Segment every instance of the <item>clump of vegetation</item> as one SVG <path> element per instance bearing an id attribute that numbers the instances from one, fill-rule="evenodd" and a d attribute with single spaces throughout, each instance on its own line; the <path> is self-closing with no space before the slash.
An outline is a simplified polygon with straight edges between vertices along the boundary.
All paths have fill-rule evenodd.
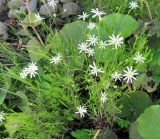
<path id="1" fill-rule="evenodd" d="M 158 116 L 159 108 L 159 95 L 158 95 L 160 79 L 159 72 L 159 49 L 155 46 L 158 44 L 159 28 L 158 2 L 148 2 L 144 0 L 134 1 L 125 1 L 121 0 L 118 2 L 114 0 L 108 1 L 101 0 L 92 2 L 89 0 L 85 2 L 73 2 L 82 4 L 83 9 L 82 13 L 76 16 L 68 15 L 68 17 L 71 22 L 67 23 L 62 27 L 53 27 L 52 23 L 59 19 L 59 15 L 50 16 L 42 15 L 38 12 L 32 11 L 27 6 L 29 1 L 26 2 L 26 10 L 15 21 L 20 23 L 16 27 L 10 26 L 12 38 L 2 42 L 0 45 L 0 60 L 1 64 L 0 77 L 0 135 L 4 138 L 14 138 L 18 139 L 37 138 L 43 139 L 62 138 L 91 139 L 109 138 L 140 138 L 144 139 L 154 137 L 154 139 L 159 139 L 159 124 L 155 125 L 156 119 L 151 125 L 154 130 L 150 131 L 151 126 L 146 126 L 151 120 L 147 115 Z M 42 2 L 53 9 L 65 1 L 48 0 Z M 153 5 L 157 5 L 154 11 L 150 10 Z M 13 39 L 18 40 L 17 44 L 10 41 Z M 153 131 L 157 131 L 157 135 L 153 135 Z M 152 42 L 155 35 L 157 39 Z M 63 11 L 67 12 L 68 8 Z"/>

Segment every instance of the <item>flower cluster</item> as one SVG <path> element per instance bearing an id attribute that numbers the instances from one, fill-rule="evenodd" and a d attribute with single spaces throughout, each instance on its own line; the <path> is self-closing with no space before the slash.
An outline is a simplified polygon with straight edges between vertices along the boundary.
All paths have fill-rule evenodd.
<path id="1" fill-rule="evenodd" d="M 28 64 L 28 67 L 24 68 L 20 74 L 20 76 L 23 80 L 24 79 L 27 77 L 28 74 L 30 77 L 30 78 L 35 77 L 36 73 L 37 75 L 38 66 L 37 68 L 36 63 L 32 62 Z"/>
<path id="2" fill-rule="evenodd" d="M 124 39 L 120 34 L 111 34 L 108 38 L 108 40 L 102 40 L 97 36 L 94 34 L 89 34 L 86 40 L 86 41 L 80 43 L 78 46 L 79 53 L 84 53 L 89 57 L 93 57 L 95 53 L 94 48 L 97 47 L 100 49 L 104 49 L 109 46 L 114 46 L 114 49 L 118 49 L 123 45 Z M 132 83 L 134 79 L 135 81 L 138 74 L 137 70 L 134 70 L 132 66 L 128 67 L 127 65 L 127 67 L 124 71 L 123 69 L 123 73 L 115 72 L 111 75 L 115 82 L 116 81 L 121 81 L 122 79 L 128 84 Z M 32 79 L 33 76 L 34 78 L 37 73 L 38 67 L 37 68 L 36 63 L 30 62 L 32 63 L 29 63 L 28 67 L 23 69 L 21 73 L 20 72 L 20 76 L 23 80 L 24 79 L 29 75 Z M 101 68 L 97 66 L 94 60 L 93 59 L 93 64 L 90 64 L 89 66 L 90 70 L 90 74 L 97 77 L 99 73 L 103 73 L 105 72 Z M 92 16 L 92 18 L 96 18 L 96 17 L 100 20 L 102 19 L 102 15 L 105 15 L 106 13 L 102 11 L 100 11 L 96 8 L 91 10 Z M 81 105 L 77 107 L 77 111 L 75 113 L 80 115 L 81 118 L 83 118 L 87 112 L 87 108 L 84 106 Z M 53 64 L 57 65 L 58 64 L 62 61 L 62 57 L 59 53 L 55 56 L 54 56 L 50 59 L 50 63 Z M 107 95 L 109 95 L 105 92 L 101 91 L 100 96 L 99 96 L 101 104 L 105 104 L 108 99 Z M 134 63 L 140 63 L 140 62 L 144 63 L 145 58 L 138 52 L 134 58 L 132 59 L 136 62 Z M 54 9 L 58 2 L 57 0 L 46 0 L 48 1 L 48 5 L 53 7 Z M 92 22 L 91 22 L 87 25 L 87 29 L 89 30 L 93 30 L 95 27 L 96 29 L 96 23 Z M 86 20 L 89 16 L 90 15 L 84 12 L 80 16 L 79 14 L 78 19 Z M 132 9 L 136 9 L 138 6 L 138 4 L 137 3 L 132 1 L 130 4 L 130 8 Z M 36 17 L 38 21 L 44 19 L 42 18 L 41 18 L 39 14 Z M 0 121 L 4 120 L 4 117 L 2 116 L 3 112 L 0 115 Z"/>
<path id="3" fill-rule="evenodd" d="M 93 9 L 92 8 L 90 12 L 94 15 L 92 15 L 92 18 L 94 18 L 98 17 L 99 20 L 102 20 L 102 15 L 103 15 L 107 14 L 103 11 L 101 11 L 97 8 Z M 134 1 L 131 1 L 129 4 L 129 8 L 133 10 L 138 8 L 138 3 Z M 89 19 L 89 14 L 88 14 L 84 12 L 83 11 L 82 15 L 78 15 L 78 19 L 82 19 L 84 22 L 88 17 Z M 56 1 L 54 0 L 47 0 L 52 2 L 49 3 L 53 3 L 51 4 L 55 6 L 56 5 Z"/>
<path id="4" fill-rule="evenodd" d="M 101 16 L 107 14 L 105 12 L 101 11 L 97 8 L 95 9 L 91 9 L 91 13 L 93 14 L 92 18 L 94 18 L 98 17 L 99 20 L 103 19 L 101 17 Z M 78 19 L 86 20 L 89 16 L 89 14 L 88 14 L 84 12 L 83 11 L 82 15 L 78 15 Z"/>
<path id="5" fill-rule="evenodd" d="M 118 73 L 116 70 L 116 72 L 112 74 L 112 78 L 116 81 L 119 80 L 120 81 L 123 76 L 125 78 L 122 80 L 125 80 L 127 84 L 132 83 L 133 80 L 136 80 L 135 76 L 138 75 L 137 70 L 133 70 L 133 69 L 132 65 L 131 67 L 126 66 L 128 67 L 126 69 L 128 70 L 123 70 L 124 74 Z M 142 56 L 142 53 L 141 55 L 138 51 L 138 54 L 132 59 L 135 60 L 135 63 L 140 63 L 140 62 L 144 63 L 145 57 Z"/>
<path id="6" fill-rule="evenodd" d="M 120 48 L 122 43 L 123 45 L 123 37 L 122 37 L 119 35 L 115 36 L 113 33 L 111 36 L 108 37 L 111 38 L 107 41 L 108 40 L 104 41 L 99 39 L 98 36 L 97 37 L 94 33 L 93 35 L 88 35 L 88 37 L 86 41 L 87 42 L 83 42 L 78 45 L 79 53 L 85 52 L 84 53 L 88 54 L 89 57 L 94 55 L 95 51 L 94 53 L 94 48 L 92 47 L 99 46 L 100 49 L 104 49 L 107 47 L 105 46 L 114 45 L 117 50 L 119 46 Z"/>

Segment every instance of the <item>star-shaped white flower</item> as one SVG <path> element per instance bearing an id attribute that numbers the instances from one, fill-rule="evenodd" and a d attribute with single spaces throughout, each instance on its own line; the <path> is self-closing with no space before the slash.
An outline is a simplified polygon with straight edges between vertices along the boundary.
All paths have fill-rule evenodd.
<path id="1" fill-rule="evenodd" d="M 0 113 L 0 122 L 4 122 L 2 121 L 5 120 L 4 115 L 5 114 L 2 110 Z"/>
<path id="2" fill-rule="evenodd" d="M 98 17 L 100 21 L 102 19 L 101 16 L 107 14 L 105 12 L 97 10 L 99 9 L 97 7 L 96 9 L 92 9 L 91 12 L 91 13 L 95 14 L 91 17 L 93 18 Z"/>
<path id="3" fill-rule="evenodd" d="M 91 69 L 91 73 L 89 74 L 97 76 L 99 72 L 100 73 L 104 73 L 104 70 L 103 72 L 101 68 L 97 68 L 95 62 L 93 62 L 93 65 L 89 65 Z"/>
<path id="4" fill-rule="evenodd" d="M 80 50 L 79 53 L 84 52 L 86 52 L 87 51 L 89 46 L 88 45 L 87 43 L 83 42 L 78 45 L 79 46 L 78 49 Z"/>
<path id="5" fill-rule="evenodd" d="M 112 77 L 115 81 L 120 80 L 121 80 L 122 76 L 122 74 L 117 72 L 116 71 L 113 75 L 112 73 Z"/>
<path id="6" fill-rule="evenodd" d="M 48 5 L 51 7 L 53 7 L 54 10 L 56 6 L 57 6 L 58 2 L 58 0 L 47 0 Z"/>
<path id="7" fill-rule="evenodd" d="M 90 22 L 87 26 L 88 29 L 91 30 L 95 28 L 96 26 L 96 24 L 92 22 Z"/>
<path id="8" fill-rule="evenodd" d="M 36 16 L 35 14 L 36 19 L 35 22 L 40 21 L 46 18 L 41 17 L 39 14 L 39 12 Z"/>
<path id="9" fill-rule="evenodd" d="M 112 35 L 108 37 L 110 38 L 108 41 L 109 45 L 114 45 L 117 50 L 119 46 L 120 48 L 121 46 L 121 45 L 123 42 L 123 37 L 120 37 L 120 35 L 115 36 L 113 33 Z"/>
<path id="10" fill-rule="evenodd" d="M 24 79 L 27 77 L 28 73 L 28 68 L 24 68 L 20 74 L 20 76 L 23 80 Z"/>
<path id="11" fill-rule="evenodd" d="M 102 41 L 102 39 L 99 43 L 99 48 L 104 49 L 105 49 L 108 44 L 107 45 L 107 41 Z"/>
<path id="12" fill-rule="evenodd" d="M 130 8 L 133 10 L 138 8 L 138 6 L 137 2 L 133 1 L 131 2 L 130 3 L 129 9 Z"/>
<path id="13" fill-rule="evenodd" d="M 32 79 L 33 76 L 34 78 L 37 73 L 36 70 L 37 72 L 38 68 L 36 65 L 36 63 L 32 62 L 30 64 L 29 62 L 28 68 L 25 69 L 27 74 L 29 74 Z"/>
<path id="14" fill-rule="evenodd" d="M 145 57 L 142 56 L 142 53 L 141 55 L 138 51 L 138 53 L 134 59 L 136 62 L 137 63 L 142 63 L 140 62 L 144 63 Z"/>
<path id="15" fill-rule="evenodd" d="M 83 117 L 84 117 L 87 112 L 87 109 L 83 106 L 80 106 L 78 107 L 77 108 L 78 111 L 74 113 L 79 114 L 80 114 L 81 119 Z"/>
<path id="16" fill-rule="evenodd" d="M 89 45 L 91 45 L 95 46 L 98 42 L 99 38 L 98 40 L 98 37 L 95 36 L 95 34 L 91 35 L 89 35 L 87 42 L 89 42 Z"/>
<path id="17" fill-rule="evenodd" d="M 123 76 L 125 81 L 126 81 L 127 85 L 129 83 L 132 83 L 133 80 L 137 80 L 136 79 L 134 76 L 138 75 L 137 70 L 133 70 L 132 66 L 129 68 L 127 65 L 127 70 L 124 70 L 124 73 L 126 73 L 121 76 Z"/>
<path id="18" fill-rule="evenodd" d="M 62 59 L 62 57 L 59 53 L 58 55 L 53 57 L 50 59 L 50 63 L 59 64 Z"/>
<path id="19" fill-rule="evenodd" d="M 89 57 L 94 55 L 95 51 L 94 53 L 94 49 L 90 48 L 88 48 L 86 52 L 87 53 Z"/>
<path id="20" fill-rule="evenodd" d="M 82 15 L 78 15 L 78 19 L 82 19 L 83 21 L 90 16 L 86 13 L 84 11 Z"/>
<path id="21" fill-rule="evenodd" d="M 104 92 L 101 91 L 100 99 L 102 103 L 104 103 L 108 100 L 107 95 L 107 94 L 108 93 Z"/>

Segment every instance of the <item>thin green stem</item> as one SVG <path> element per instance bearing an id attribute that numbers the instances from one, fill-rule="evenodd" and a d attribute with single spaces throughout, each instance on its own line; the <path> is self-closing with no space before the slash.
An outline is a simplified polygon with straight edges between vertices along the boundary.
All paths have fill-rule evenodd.
<path id="1" fill-rule="evenodd" d="M 44 44 L 42 40 L 35 27 L 31 25 L 32 28 L 39 40 L 42 46 L 44 46 Z"/>

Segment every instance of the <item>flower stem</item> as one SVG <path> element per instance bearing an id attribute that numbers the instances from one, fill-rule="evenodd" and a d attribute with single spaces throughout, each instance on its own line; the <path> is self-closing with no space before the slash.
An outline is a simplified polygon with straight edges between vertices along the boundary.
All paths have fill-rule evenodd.
<path id="1" fill-rule="evenodd" d="M 101 130 L 99 128 L 93 138 L 94 139 L 96 139 Z"/>
<path id="2" fill-rule="evenodd" d="M 144 1 L 144 2 L 148 10 L 149 16 L 151 21 L 153 21 L 153 20 L 150 8 L 147 1 L 145 0 Z"/>
<path id="3" fill-rule="evenodd" d="M 37 31 L 33 25 L 31 25 L 32 28 L 39 40 L 42 46 L 43 45 L 44 47 L 44 44 L 42 40 Z"/>

